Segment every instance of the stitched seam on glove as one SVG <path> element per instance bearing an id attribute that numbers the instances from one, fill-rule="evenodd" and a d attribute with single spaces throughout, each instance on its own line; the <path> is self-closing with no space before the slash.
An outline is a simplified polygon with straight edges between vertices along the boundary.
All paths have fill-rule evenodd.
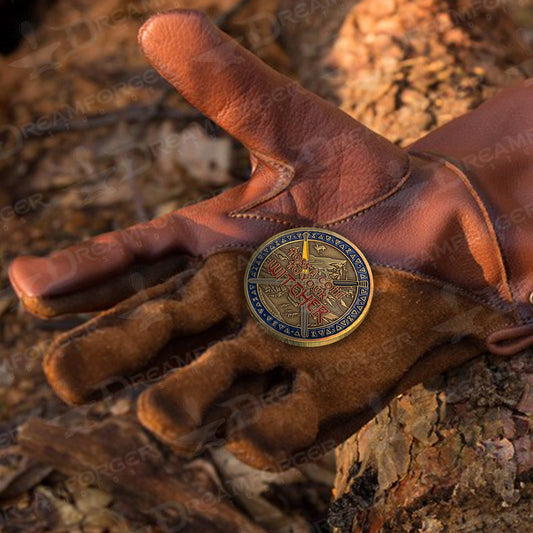
<path id="1" fill-rule="evenodd" d="M 408 164 L 405 172 L 392 188 L 368 203 L 361 206 L 354 207 L 350 212 L 335 219 L 325 222 L 313 221 L 314 225 L 321 228 L 331 227 L 352 219 L 364 213 L 380 204 L 391 197 L 403 187 L 411 175 L 412 169 L 412 162 L 408 153 L 407 158 Z M 294 176 L 294 173 L 290 180 L 283 189 L 279 190 L 274 194 L 265 196 L 257 201 L 253 202 L 249 205 L 232 212 L 229 216 L 243 218 L 251 218 L 261 220 L 268 220 L 295 227 L 302 224 L 296 220 L 271 216 L 261 213 L 249 213 L 244 212 L 251 208 L 260 206 L 284 192 L 290 184 Z M 274 163 L 272 160 L 266 160 Z"/>
<path id="2" fill-rule="evenodd" d="M 270 192 L 259 198 L 248 203 L 243 206 L 236 209 L 229 213 L 230 217 L 246 216 L 243 212 L 258 206 L 270 200 L 285 190 L 290 184 L 294 177 L 294 168 L 290 165 L 266 156 L 256 151 L 249 152 L 254 155 L 258 160 L 264 162 L 278 171 L 278 184 Z M 271 220 L 278 222 L 284 223 L 284 222 L 273 217 Z M 270 218 L 266 217 L 267 221 Z M 253 176 L 249 179 L 253 179 Z"/>
<path id="3" fill-rule="evenodd" d="M 355 218 L 361 214 L 365 213 L 394 196 L 405 184 L 411 175 L 412 173 L 412 160 L 409 154 L 406 153 L 408 165 L 405 172 L 395 185 L 395 186 L 381 196 L 373 200 L 367 204 L 356 208 L 356 211 L 349 213 L 331 221 L 326 222 L 322 225 L 326 228 L 334 226 Z"/>
<path id="4" fill-rule="evenodd" d="M 302 224 L 299 224 L 295 221 L 283 220 L 273 217 L 262 215 L 255 214 L 241 213 L 232 212 L 228 215 L 232 218 L 244 218 L 269 221 L 277 223 L 282 224 L 289 227 L 297 227 Z"/>
<path id="5" fill-rule="evenodd" d="M 502 303 L 496 301 L 492 303 L 487 301 L 478 295 L 452 283 L 446 282 L 437 277 L 422 273 L 416 270 L 410 270 L 406 268 L 395 265 L 376 262 L 370 262 L 372 267 L 380 267 L 390 269 L 411 278 L 432 283 L 438 287 L 449 292 L 453 292 L 461 295 L 477 303 L 482 305 L 488 309 L 494 310 L 495 309 L 503 313 L 513 313 L 513 307 L 504 301 Z M 517 325 L 514 323 L 510 323 L 510 325 Z"/>
<path id="6" fill-rule="evenodd" d="M 494 230 L 496 240 L 502 257 L 503 267 L 506 273 L 506 278 L 513 302 L 516 302 L 515 292 L 507 274 L 509 262 L 503 246 L 500 244 L 500 240 L 494 224 L 487 213 L 491 226 Z M 476 189 L 468 177 L 468 169 L 460 162 L 446 156 L 429 152 L 425 152 L 436 158 L 443 159 L 447 161 L 460 172 L 464 175 L 471 185 L 474 190 Z M 527 325 L 533 322 L 533 317 L 523 315 L 519 307 L 515 311 L 517 321 L 521 324 Z"/>
<path id="7" fill-rule="evenodd" d="M 446 158 L 444 156 L 421 152 L 416 152 L 419 156 L 443 162 L 446 167 L 456 175 L 474 200 L 478 208 L 481 213 L 489 234 L 490 239 L 496 252 L 496 256 L 501 278 L 500 282 L 505 294 L 512 303 L 518 303 L 515 297 L 511 286 L 509 282 L 503 250 L 500 244 L 497 233 L 487 210 L 484 204 L 467 175 L 460 169 Z M 522 318 L 515 307 L 513 310 L 516 320 L 520 322 Z"/>

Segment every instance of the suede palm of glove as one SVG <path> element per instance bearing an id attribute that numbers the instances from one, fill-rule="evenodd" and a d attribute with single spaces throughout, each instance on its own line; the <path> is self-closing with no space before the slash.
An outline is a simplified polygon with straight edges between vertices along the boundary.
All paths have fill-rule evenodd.
<path id="1" fill-rule="evenodd" d="M 140 422 L 182 453 L 192 453 L 212 438 L 221 438 L 239 458 L 260 468 L 284 468 L 294 460 L 313 458 L 353 433 L 393 396 L 415 384 L 490 349 L 497 354 L 514 354 L 533 343 L 533 307 L 528 299 L 533 286 L 533 159 L 527 152 L 527 132 L 533 131 L 533 88 L 526 84 L 503 93 L 468 115 L 435 132 L 404 151 L 265 65 L 212 25 L 202 13 L 177 11 L 152 17 L 140 31 L 140 44 L 149 61 L 185 98 L 250 149 L 254 174 L 248 182 L 209 200 L 128 229 L 106 234 L 43 258 L 19 256 L 10 267 L 11 280 L 26 309 L 44 318 L 63 313 L 109 309 L 55 341 L 43 363 L 51 387 L 67 402 L 81 403 L 95 398 L 170 358 L 178 368 L 145 390 L 138 403 Z M 250 251 L 276 232 L 300 226 L 327 227 L 351 240 L 364 252 L 374 269 L 375 295 L 368 317 L 355 332 L 338 343 L 318 348 L 288 346 L 263 332 L 250 316 L 244 300 L 243 277 Z M 191 362 L 190 348 L 209 343 L 209 347 Z M 287 387 L 273 394 L 280 376 Z"/>

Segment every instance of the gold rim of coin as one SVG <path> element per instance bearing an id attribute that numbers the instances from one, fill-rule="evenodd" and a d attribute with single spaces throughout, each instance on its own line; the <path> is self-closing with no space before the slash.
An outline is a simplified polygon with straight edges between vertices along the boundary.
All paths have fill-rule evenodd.
<path id="1" fill-rule="evenodd" d="M 289 344 L 304 347 L 323 346 L 337 342 L 352 333 L 365 319 L 370 309 L 373 297 L 374 285 L 372 271 L 369 263 L 362 251 L 347 238 L 335 232 L 326 229 L 309 227 L 289 229 L 272 236 L 259 245 L 248 262 L 244 280 L 244 287 L 247 303 L 253 317 L 266 332 L 279 340 Z M 259 254 L 272 242 L 287 235 L 301 232 L 306 233 L 319 232 L 336 238 L 347 244 L 358 255 L 365 267 L 368 275 L 368 293 L 367 300 L 360 314 L 348 325 L 343 329 L 326 337 L 311 339 L 307 337 L 295 337 L 281 332 L 268 325 L 258 313 L 250 297 L 249 285 L 250 281 L 250 271 Z M 343 320 L 353 309 L 357 300 L 357 292 L 351 305 L 344 314 L 336 318 L 332 323 Z M 316 243 L 329 245 L 345 256 L 352 265 L 356 277 L 357 272 L 349 256 L 329 243 L 315 239 Z M 281 247 L 277 247 L 264 258 L 261 265 L 265 264 L 268 258 Z M 353 285 L 362 283 L 359 278 L 351 283 Z M 302 245 L 302 260 L 305 253 L 305 245 Z M 310 328 L 312 329 L 327 328 L 327 325 Z M 300 320 L 300 327 L 287 325 L 287 327 L 302 329 Z M 300 242 L 306 239 L 299 239 L 294 242 Z M 310 265 L 307 256 L 306 262 Z M 279 324 L 284 324 L 280 319 Z M 261 301 L 261 305 L 266 306 Z"/>

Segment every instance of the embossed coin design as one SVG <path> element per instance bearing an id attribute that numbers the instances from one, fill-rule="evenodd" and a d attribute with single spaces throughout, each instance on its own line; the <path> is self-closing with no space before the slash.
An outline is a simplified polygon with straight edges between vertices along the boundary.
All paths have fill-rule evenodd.
<path id="1" fill-rule="evenodd" d="M 353 331 L 364 319 L 370 307 L 373 293 L 373 280 L 369 263 L 359 249 L 344 237 L 331 231 L 313 228 L 296 228 L 277 234 L 263 243 L 255 252 L 249 262 L 245 277 L 245 292 L 251 313 L 266 330 L 280 340 L 291 344 L 308 347 L 325 345 L 338 341 Z"/>

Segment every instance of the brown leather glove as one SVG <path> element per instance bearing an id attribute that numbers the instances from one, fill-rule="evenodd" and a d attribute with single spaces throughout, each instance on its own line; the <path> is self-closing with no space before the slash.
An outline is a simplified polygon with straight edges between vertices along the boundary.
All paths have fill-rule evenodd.
<path id="1" fill-rule="evenodd" d="M 527 152 L 533 129 L 533 88 L 526 84 L 503 93 L 472 113 L 427 136 L 404 152 L 331 105 L 270 69 L 212 25 L 201 12 L 177 11 L 152 17 L 140 30 L 140 43 L 150 63 L 194 105 L 246 145 L 252 154 L 253 174 L 250 181 L 205 202 L 182 209 L 150 222 L 100 236 L 44 258 L 20 257 L 11 265 L 10 278 L 26 309 L 40 316 L 101 309 L 119 304 L 56 340 L 43 364 L 50 384 L 66 402 L 78 403 L 102 396 L 112 384 L 147 379 L 170 364 L 181 367 L 147 389 L 138 400 L 141 423 L 178 450 L 191 453 L 212 437 L 222 438 L 238 457 L 257 467 L 283 468 L 295 461 L 311 459 L 353 433 L 395 394 L 489 349 L 496 353 L 513 354 L 533 344 L 533 307 L 529 299 L 533 284 L 533 160 Z M 247 312 L 243 291 L 243 276 L 249 252 L 268 237 L 293 226 L 328 227 L 360 246 L 374 268 L 375 293 L 370 313 L 359 329 L 340 342 L 320 348 L 302 348 L 284 344 L 262 332 Z M 191 348 L 217 340 L 191 363 Z"/>

